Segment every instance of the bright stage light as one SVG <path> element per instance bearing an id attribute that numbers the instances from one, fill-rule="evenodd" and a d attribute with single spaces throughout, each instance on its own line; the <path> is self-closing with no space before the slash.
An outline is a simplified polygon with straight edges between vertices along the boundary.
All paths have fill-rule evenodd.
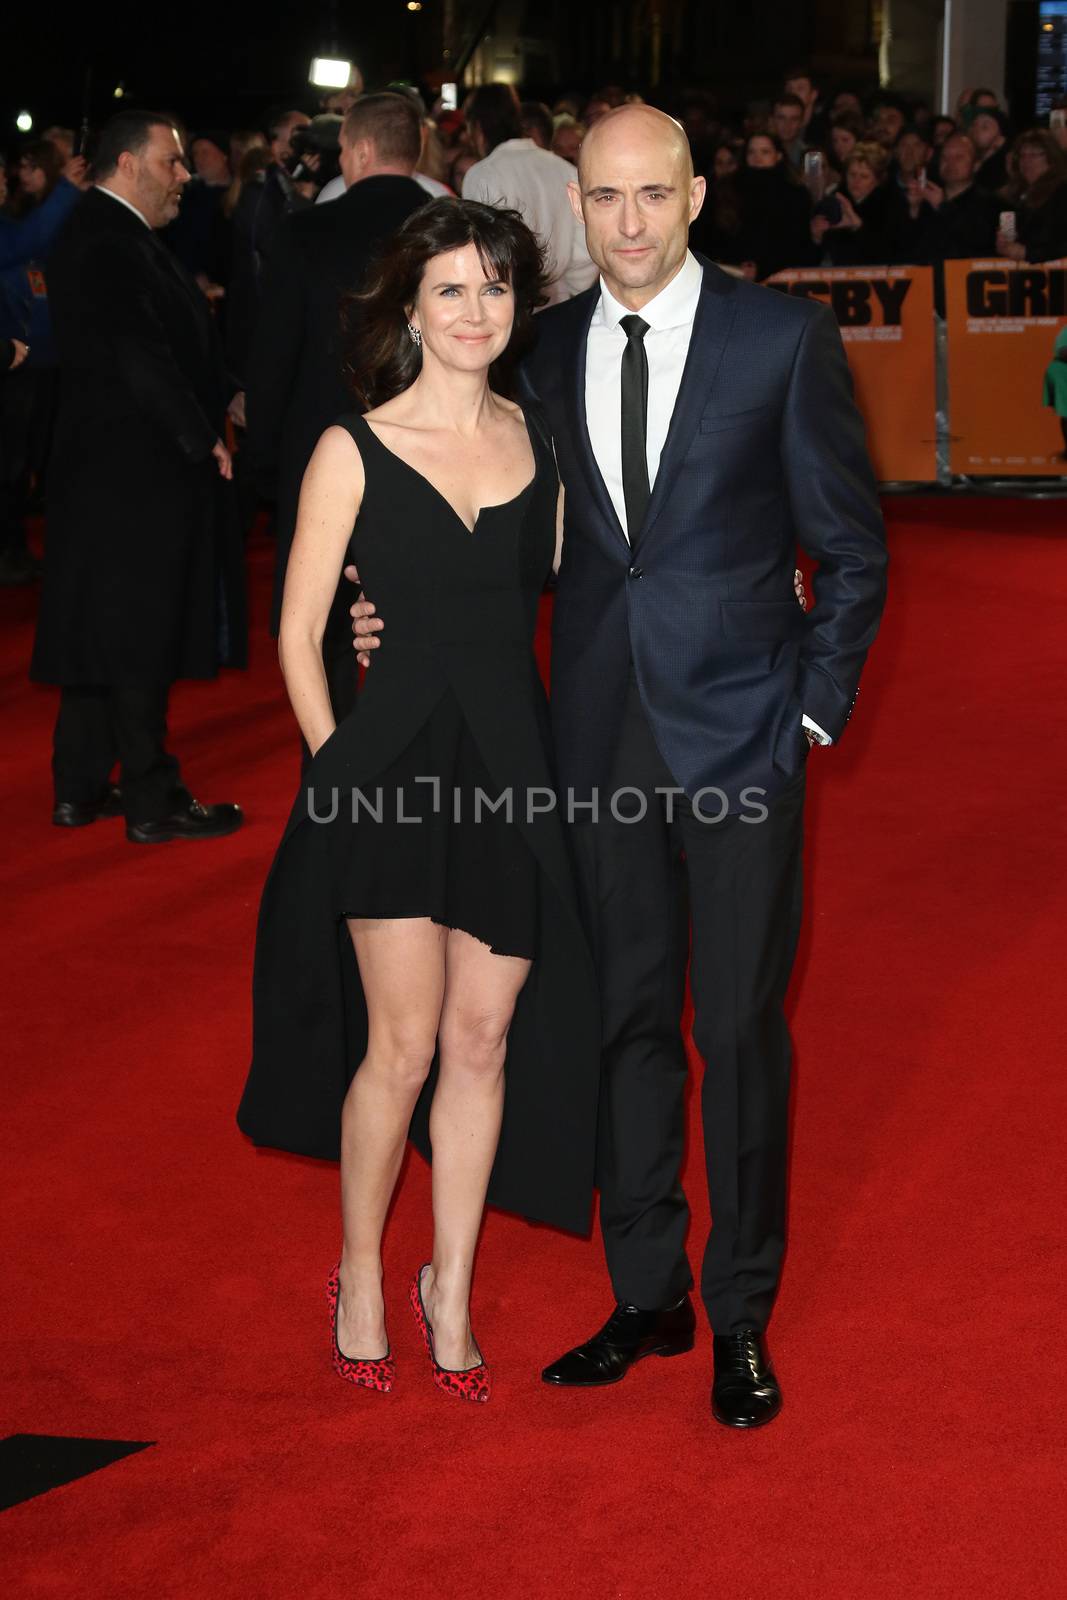
<path id="1" fill-rule="evenodd" d="M 308 80 L 318 88 L 343 89 L 348 86 L 352 70 L 351 62 L 340 59 L 315 57 L 312 62 Z"/>
<path id="2" fill-rule="evenodd" d="M 30 131 L 33 126 L 33 119 L 31 114 L 27 111 L 21 111 L 17 114 L 16 121 L 16 126 L 19 131 L 24 133 Z"/>

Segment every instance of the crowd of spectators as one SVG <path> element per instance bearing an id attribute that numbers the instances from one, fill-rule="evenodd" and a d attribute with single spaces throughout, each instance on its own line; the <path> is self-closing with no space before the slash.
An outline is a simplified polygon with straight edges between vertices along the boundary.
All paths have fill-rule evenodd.
<path id="1" fill-rule="evenodd" d="M 786 268 L 928 263 L 976 255 L 1037 262 L 1067 257 L 1067 114 L 1053 112 L 1049 128 L 1014 129 L 996 93 L 984 88 L 963 91 L 952 116 L 936 115 L 928 104 L 887 93 L 824 86 L 800 66 L 787 74 L 777 97 L 728 114 L 709 93 L 694 91 L 668 105 L 688 132 L 697 172 L 707 178 L 707 200 L 691 234 L 694 247 L 730 270 L 761 281 Z M 261 288 L 280 220 L 296 210 L 330 202 L 345 191 L 339 156 L 342 117 L 358 95 L 352 89 L 330 97 L 317 112 L 279 106 L 258 127 L 189 129 L 173 114 L 191 174 L 178 215 L 160 235 L 213 304 L 231 371 L 242 386 L 260 306 Z M 55 396 L 55 358 L 48 323 L 47 264 L 49 246 L 91 176 L 70 129 L 53 127 L 25 142 L 0 174 L 0 582 L 25 581 L 36 573 L 20 530 L 45 466 Z M 546 102 L 524 99 L 504 85 L 476 89 L 461 110 L 430 104 L 412 88 L 423 135 L 414 178 L 428 194 L 454 194 L 518 204 L 544 239 L 554 260 L 553 299 L 579 292 L 594 276 L 564 200 L 586 130 L 611 107 L 640 98 L 615 85 Z"/>

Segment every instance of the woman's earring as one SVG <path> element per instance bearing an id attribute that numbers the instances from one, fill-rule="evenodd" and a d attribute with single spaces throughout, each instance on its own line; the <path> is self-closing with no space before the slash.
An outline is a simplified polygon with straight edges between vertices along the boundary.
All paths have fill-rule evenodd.
<path id="1" fill-rule="evenodd" d="M 417 348 L 421 348 L 422 342 L 422 337 L 421 330 L 411 322 L 407 323 L 407 330 L 413 343 Z"/>

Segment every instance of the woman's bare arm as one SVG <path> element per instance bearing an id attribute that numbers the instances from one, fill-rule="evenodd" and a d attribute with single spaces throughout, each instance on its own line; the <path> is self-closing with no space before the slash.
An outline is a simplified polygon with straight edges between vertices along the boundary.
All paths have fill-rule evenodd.
<path id="1" fill-rule="evenodd" d="M 341 573 L 343 560 L 362 499 L 365 480 L 361 455 L 351 435 L 342 427 L 330 427 L 322 434 L 303 477 L 296 527 L 286 573 L 279 640 L 279 659 L 293 711 L 313 755 L 336 729 L 322 657 L 323 634 Z"/>
<path id="2" fill-rule="evenodd" d="M 561 481 L 557 502 L 555 554 L 553 560 L 553 572 L 558 574 L 562 558 L 565 492 L 564 487 Z"/>

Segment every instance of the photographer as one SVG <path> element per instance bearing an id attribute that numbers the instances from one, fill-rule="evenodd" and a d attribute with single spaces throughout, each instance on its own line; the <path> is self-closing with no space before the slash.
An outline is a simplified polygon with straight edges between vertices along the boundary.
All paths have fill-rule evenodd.
<path id="1" fill-rule="evenodd" d="M 335 113 L 324 113 L 315 117 L 305 126 L 295 129 L 291 137 L 291 152 L 286 165 L 290 179 L 298 193 L 308 201 L 315 201 L 326 186 L 337 182 L 341 178 L 340 155 L 340 140 L 343 118 Z"/>

